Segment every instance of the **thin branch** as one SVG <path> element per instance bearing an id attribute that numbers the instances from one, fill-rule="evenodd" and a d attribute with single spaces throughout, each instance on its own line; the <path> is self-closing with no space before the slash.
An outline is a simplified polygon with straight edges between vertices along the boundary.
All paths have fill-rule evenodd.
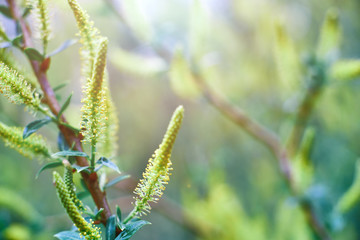
<path id="1" fill-rule="evenodd" d="M 95 172 L 89 174 L 84 171 L 81 174 L 98 209 L 102 208 L 104 209 L 101 215 L 101 222 L 106 226 L 107 219 L 111 216 L 111 212 L 106 196 L 105 192 L 102 192 L 99 186 L 98 177 Z M 45 61 L 51 61 L 46 59 L 41 65 L 39 62 L 33 60 L 29 60 L 33 70 L 37 78 L 42 90 L 44 94 L 45 103 L 47 104 L 53 114 L 57 116 L 60 110 L 60 105 L 56 99 L 55 94 L 52 88 L 49 83 L 46 72 L 48 70 L 42 66 Z M 22 48 L 32 47 L 31 34 L 27 25 L 24 19 L 23 19 L 15 2 L 15 0 L 7 0 L 10 9 L 14 19 L 18 21 L 22 30 L 24 43 Z M 74 149 L 78 151 L 83 151 L 81 140 L 81 135 L 76 135 L 73 130 L 63 125 L 58 124 L 58 128 L 64 136 L 69 146 L 72 146 L 75 142 Z M 77 164 L 80 166 L 89 166 L 88 161 L 83 157 L 76 157 Z M 64 123 L 68 123 L 64 115 L 62 115 L 60 120 Z"/>

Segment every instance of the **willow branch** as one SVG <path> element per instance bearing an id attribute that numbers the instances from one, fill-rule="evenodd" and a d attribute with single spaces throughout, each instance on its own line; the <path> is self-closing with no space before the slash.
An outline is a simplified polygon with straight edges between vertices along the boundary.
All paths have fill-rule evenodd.
<path id="1" fill-rule="evenodd" d="M 49 83 L 46 73 L 51 60 L 48 58 L 41 63 L 33 60 L 29 60 L 32 68 L 35 74 L 43 92 L 45 102 L 48 106 L 53 114 L 57 116 L 61 108 L 56 98 L 53 90 Z M 111 211 L 107 200 L 105 192 L 101 191 L 99 186 L 98 177 L 95 172 L 89 174 L 84 171 L 81 174 L 98 209 L 102 208 L 104 209 L 101 215 L 101 221 L 105 226 L 107 220 L 111 215 Z M 31 34 L 28 26 L 20 13 L 18 8 L 14 0 L 7 0 L 10 9 L 13 17 L 19 24 L 22 30 L 23 36 L 23 48 L 32 47 Z M 58 123 L 58 128 L 64 136 L 69 146 L 74 145 L 74 149 L 78 151 L 84 151 L 81 142 L 81 135 L 77 135 L 74 131 L 65 126 Z M 79 166 L 89 166 L 88 161 L 83 157 L 76 157 L 76 161 Z M 61 122 L 68 123 L 64 115 L 61 115 Z"/>
<path id="2" fill-rule="evenodd" d="M 293 195 L 296 195 L 296 189 L 294 183 L 294 178 L 289 157 L 289 153 L 288 149 L 284 148 L 276 134 L 250 117 L 241 109 L 233 105 L 224 98 L 218 95 L 208 87 L 203 78 L 198 74 L 194 74 L 194 79 L 204 96 L 208 101 L 211 104 L 225 116 L 260 142 L 269 149 L 278 161 L 278 164 L 285 181 Z M 322 240 L 329 240 L 331 239 L 325 228 L 318 218 L 318 217 L 312 205 L 309 201 L 301 201 L 300 204 L 309 226 L 314 233 Z M 304 132 L 306 120 L 309 117 L 312 110 L 313 103 L 319 91 L 314 92 L 309 92 L 302 105 L 299 109 L 298 115 L 296 119 L 299 119 L 303 124 L 296 125 L 297 130 L 295 132 Z"/>

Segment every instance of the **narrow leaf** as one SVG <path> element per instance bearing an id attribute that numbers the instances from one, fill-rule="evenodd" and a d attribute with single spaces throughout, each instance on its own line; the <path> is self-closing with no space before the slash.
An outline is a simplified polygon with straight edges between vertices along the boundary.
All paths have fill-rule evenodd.
<path id="1" fill-rule="evenodd" d="M 99 208 L 101 209 L 95 212 L 97 213 L 94 215 L 94 220 L 99 220 L 101 217 L 101 213 L 105 210 L 103 208 Z"/>
<path id="2" fill-rule="evenodd" d="M 65 102 L 61 108 L 58 114 L 57 118 L 60 118 L 62 114 L 67 108 L 69 105 L 71 101 L 72 95 L 74 93 L 71 93 L 68 98 L 67 98 Z"/>
<path id="3" fill-rule="evenodd" d="M 23 36 L 24 35 L 20 34 L 11 41 L 12 45 L 16 47 L 21 47 L 21 44 L 23 40 Z"/>
<path id="4" fill-rule="evenodd" d="M 122 213 L 120 208 L 117 204 L 116 206 L 116 210 L 117 216 L 119 220 L 119 222 L 122 222 Z"/>
<path id="5" fill-rule="evenodd" d="M 70 150 L 66 151 L 62 151 L 52 154 L 52 157 L 56 157 L 63 156 L 61 157 L 69 156 L 73 156 L 88 157 L 88 155 L 86 153 L 78 151 L 73 151 Z"/>
<path id="6" fill-rule="evenodd" d="M 30 7 L 26 7 L 22 15 L 23 18 L 26 18 L 30 13 L 32 8 Z"/>
<path id="7" fill-rule="evenodd" d="M 32 48 L 26 48 L 24 51 L 26 55 L 27 55 L 30 60 L 34 60 L 40 62 L 42 62 L 44 60 L 44 56 L 37 51 L 36 49 Z"/>
<path id="8" fill-rule="evenodd" d="M 91 192 L 85 191 L 81 191 L 83 192 L 80 192 L 76 194 L 79 199 L 83 199 L 91 194 L 89 193 Z"/>
<path id="9" fill-rule="evenodd" d="M 12 19 L 13 18 L 10 10 L 7 6 L 1 5 L 0 6 L 0 13 L 1 13 L 8 18 Z"/>
<path id="10" fill-rule="evenodd" d="M 68 83 L 64 83 L 60 84 L 57 86 L 53 88 L 54 93 L 55 92 L 65 87 Z"/>
<path id="11" fill-rule="evenodd" d="M 119 182 L 124 180 L 130 177 L 130 175 L 123 175 L 125 176 L 120 176 L 112 180 L 107 184 L 106 184 L 104 188 L 105 188 L 105 189 L 110 187 L 118 183 Z"/>
<path id="12" fill-rule="evenodd" d="M 63 134 L 60 131 L 58 137 L 57 142 L 59 151 L 66 151 L 70 149 L 65 139 Z"/>
<path id="13" fill-rule="evenodd" d="M 117 216 L 113 215 L 107 220 L 106 229 L 106 240 L 111 240 L 115 239 L 116 235 L 116 217 Z"/>
<path id="14" fill-rule="evenodd" d="M 86 166 L 82 167 L 75 164 L 74 164 L 71 166 L 77 170 L 77 172 L 81 172 L 85 170 L 87 170 L 87 172 L 90 167 L 88 166 Z"/>
<path id="15" fill-rule="evenodd" d="M 62 165 L 62 162 L 51 162 L 44 165 L 44 166 L 40 168 L 38 172 L 36 174 L 35 178 L 37 179 L 39 176 L 44 170 L 53 168 L 58 167 Z"/>
<path id="16" fill-rule="evenodd" d="M 62 231 L 64 232 L 60 232 L 54 235 L 54 237 L 58 238 L 60 240 L 84 240 L 85 238 L 80 236 L 80 234 L 76 232 L 70 231 Z"/>
<path id="17" fill-rule="evenodd" d="M 51 122 L 51 120 L 48 116 L 47 118 L 36 120 L 30 123 L 24 128 L 23 135 L 23 139 L 25 139 L 27 138 L 37 131 L 39 129 L 50 122 Z"/>
<path id="18" fill-rule="evenodd" d="M 98 164 L 104 165 L 116 171 L 120 174 L 120 171 L 116 164 L 112 162 L 108 159 L 104 157 L 102 157 L 97 161 L 97 165 Z"/>
<path id="19" fill-rule="evenodd" d="M 127 240 L 131 238 L 137 231 L 145 225 L 150 224 L 151 224 L 150 222 L 143 220 L 134 220 L 136 221 L 132 221 L 126 224 L 125 227 L 121 233 L 115 240 Z"/>
<path id="20" fill-rule="evenodd" d="M 55 50 L 47 55 L 49 57 L 53 56 L 63 51 L 69 47 L 73 45 L 79 41 L 76 39 L 70 39 L 66 41 Z"/>

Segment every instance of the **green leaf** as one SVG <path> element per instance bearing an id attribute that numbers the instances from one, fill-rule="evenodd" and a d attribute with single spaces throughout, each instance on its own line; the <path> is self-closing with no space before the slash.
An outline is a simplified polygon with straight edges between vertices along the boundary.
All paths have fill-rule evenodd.
<path id="1" fill-rule="evenodd" d="M 65 87 L 68 83 L 64 83 L 60 84 L 57 86 L 53 88 L 54 93 L 55 92 Z"/>
<path id="2" fill-rule="evenodd" d="M 115 238 L 115 240 L 127 240 L 131 238 L 137 231 L 145 225 L 150 224 L 152 224 L 149 222 L 144 220 L 136 219 L 132 221 L 131 221 L 125 225 L 125 227 L 118 237 Z"/>
<path id="3" fill-rule="evenodd" d="M 24 128 L 23 135 L 23 139 L 25 139 L 32 135 L 34 133 L 39 129 L 50 122 L 51 122 L 51 118 L 47 117 L 47 118 L 36 120 L 30 123 Z"/>
<path id="4" fill-rule="evenodd" d="M 10 10 L 7 6 L 1 5 L 0 6 L 0 13 L 1 13 L 8 18 L 12 19 L 13 18 Z"/>
<path id="5" fill-rule="evenodd" d="M 47 57 L 50 57 L 55 55 L 63 51 L 69 47 L 73 45 L 79 41 L 76 39 L 70 39 L 66 41 L 55 50 L 47 55 Z"/>
<path id="6" fill-rule="evenodd" d="M 61 157 L 69 156 L 73 156 L 88 157 L 88 155 L 86 153 L 78 151 L 66 150 L 68 151 L 62 151 L 52 154 L 52 157 L 58 157 L 63 156 Z"/>
<path id="7" fill-rule="evenodd" d="M 81 172 L 85 170 L 89 172 L 89 170 L 87 170 L 91 167 L 89 166 L 82 166 L 84 167 L 80 166 L 79 166 L 75 164 L 74 164 L 71 166 L 77 170 L 77 172 Z"/>
<path id="8" fill-rule="evenodd" d="M 30 60 L 36 60 L 34 61 L 42 62 L 44 60 L 44 56 L 35 49 L 33 48 L 26 48 L 24 51 L 26 55 L 27 55 Z"/>
<path id="9" fill-rule="evenodd" d="M 106 229 L 106 240 L 111 240 L 115 239 L 116 235 L 116 217 L 117 216 L 113 215 L 107 220 Z"/>
<path id="10" fill-rule="evenodd" d="M 122 222 L 122 213 L 120 208 L 117 204 L 116 206 L 116 210 L 117 216 L 119 220 L 119 222 Z"/>
<path id="11" fill-rule="evenodd" d="M 106 166 L 116 171 L 120 174 L 120 171 L 116 164 L 112 162 L 108 159 L 104 157 L 102 157 L 95 163 Z"/>
<path id="12" fill-rule="evenodd" d="M 101 213 L 105 210 L 102 208 L 99 209 L 101 210 L 98 210 L 94 216 L 94 220 L 99 220 L 101 217 Z"/>
<path id="13" fill-rule="evenodd" d="M 47 169 L 49 169 L 57 167 L 62 166 L 62 162 L 58 161 L 60 162 L 51 162 L 46 164 L 42 167 L 39 170 L 36 174 L 35 178 L 37 179 L 41 173 L 42 172 Z"/>
<path id="14" fill-rule="evenodd" d="M 69 105 L 71 101 L 72 95 L 74 93 L 71 93 L 68 98 L 67 98 L 65 102 L 61 108 L 58 114 L 57 118 L 60 118 L 62 114 L 67 108 Z"/>
<path id="15" fill-rule="evenodd" d="M 123 175 L 125 176 L 120 176 L 112 180 L 108 183 L 106 184 L 104 188 L 105 188 L 105 189 L 110 187 L 118 183 L 119 182 L 124 180 L 130 177 L 130 175 Z"/>
<path id="16" fill-rule="evenodd" d="M 30 13 L 32 9 L 32 7 L 26 7 L 22 15 L 23 18 L 26 18 Z"/>
<path id="17" fill-rule="evenodd" d="M 23 42 L 23 36 L 24 35 L 20 34 L 11 41 L 12 45 L 16 47 L 21 47 L 21 43 Z"/>
<path id="18" fill-rule="evenodd" d="M 83 199 L 91 194 L 89 193 L 91 192 L 85 191 L 81 191 L 83 192 L 80 192 L 76 194 L 79 199 Z"/>
<path id="19" fill-rule="evenodd" d="M 58 137 L 57 142 L 59 151 L 66 151 L 70 149 L 65 139 L 63 134 L 60 131 Z"/>
<path id="20" fill-rule="evenodd" d="M 353 182 L 349 189 L 347 190 L 339 200 L 335 208 L 336 211 L 342 214 L 343 214 L 347 212 L 352 208 L 358 204 L 360 200 L 360 160 L 357 160 L 355 168 L 355 173 Z"/>
<path id="21" fill-rule="evenodd" d="M 76 232 L 70 231 L 62 231 L 64 232 L 60 232 L 54 235 L 54 237 L 58 238 L 60 240 L 85 240 L 85 238 L 80 236 L 80 234 Z"/>

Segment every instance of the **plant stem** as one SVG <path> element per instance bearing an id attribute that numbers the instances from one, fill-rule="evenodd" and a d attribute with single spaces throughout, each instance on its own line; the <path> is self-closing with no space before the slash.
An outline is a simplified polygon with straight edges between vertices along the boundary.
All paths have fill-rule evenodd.
<path id="1" fill-rule="evenodd" d="M 91 146 L 91 153 L 90 164 L 90 168 L 91 172 L 94 172 L 95 166 L 95 161 L 96 149 L 96 145 L 92 143 Z"/>
<path id="2" fill-rule="evenodd" d="M 125 219 L 123 222 L 125 224 L 135 217 L 138 210 L 136 206 L 133 208 L 133 209 Z"/>
<path id="3" fill-rule="evenodd" d="M 98 177 L 96 173 L 89 174 L 83 170 L 81 174 L 98 209 L 104 208 L 104 210 L 101 214 L 101 223 L 106 226 L 107 219 L 111 216 L 111 211 L 106 196 L 105 192 L 101 191 L 99 186 Z M 38 62 L 33 60 L 29 60 L 32 68 L 37 78 L 43 92 L 45 102 L 49 107 L 52 113 L 57 117 L 61 108 L 56 99 L 55 94 L 47 78 L 46 69 L 42 69 L 41 64 Z M 81 136 L 73 131 L 73 128 L 68 125 L 67 120 L 63 114 L 58 122 L 57 120 L 59 130 L 62 132 L 69 146 L 74 145 L 75 150 L 83 152 L 81 141 Z M 30 31 L 17 6 L 15 0 L 6 0 L 13 17 L 19 24 L 23 34 L 23 41 L 24 39 L 23 49 L 32 46 Z M 77 164 L 80 166 L 88 166 L 89 164 L 86 158 L 82 157 L 76 157 Z"/>

